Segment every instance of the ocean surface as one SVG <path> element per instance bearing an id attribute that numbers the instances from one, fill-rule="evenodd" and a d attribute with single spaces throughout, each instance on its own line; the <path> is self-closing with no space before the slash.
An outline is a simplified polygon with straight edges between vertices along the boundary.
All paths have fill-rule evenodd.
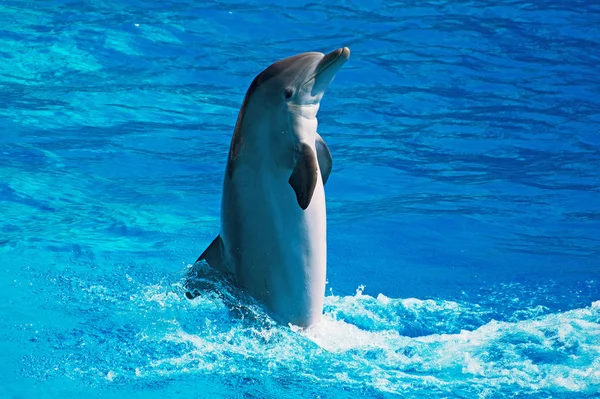
<path id="1" fill-rule="evenodd" d="M 0 6 L 0 398 L 358 398 L 600 398 L 600 4 L 596 1 L 339 1 L 327 3 L 296 1 L 1 1 Z M 353 53 L 324 96 L 319 114 L 319 130 L 332 152 L 334 168 L 326 187 L 328 214 L 328 280 L 324 321 L 306 330 L 276 324 L 257 302 L 226 281 L 211 279 L 200 297 L 189 301 L 182 293 L 185 272 L 218 232 L 221 186 L 231 134 L 245 92 L 253 78 L 273 61 L 305 51 L 329 52 L 344 45 Z"/>

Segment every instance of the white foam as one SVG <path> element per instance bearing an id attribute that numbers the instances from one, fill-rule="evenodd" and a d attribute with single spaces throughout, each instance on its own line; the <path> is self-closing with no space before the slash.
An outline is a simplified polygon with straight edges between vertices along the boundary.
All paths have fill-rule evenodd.
<path id="1" fill-rule="evenodd" d="M 353 296 L 326 296 L 326 313 L 321 322 L 306 329 L 276 325 L 257 304 L 240 302 L 238 294 L 225 285 L 217 287 L 218 292 L 206 292 L 191 301 L 184 299 L 178 286 L 165 287 L 158 284 L 141 288 L 130 296 L 130 312 L 139 312 L 139 331 L 129 346 L 140 346 L 140 354 L 146 346 L 156 352 L 149 360 L 140 355 L 133 369 L 110 368 L 105 380 L 144 379 L 191 373 L 246 376 L 255 375 L 276 377 L 286 373 L 311 381 L 360 387 L 365 385 L 383 392 L 408 393 L 420 388 L 450 395 L 456 391 L 469 392 L 468 396 L 487 398 L 500 390 L 524 392 L 542 390 L 549 393 L 571 392 L 589 394 L 600 391 L 600 300 L 588 307 L 511 322 L 490 320 L 473 329 L 461 328 L 466 316 L 474 317 L 487 312 L 474 304 L 466 304 L 448 301 L 390 298 L 382 294 L 374 298 L 365 294 L 361 286 Z M 435 333 L 410 336 L 403 334 L 409 323 L 436 325 Z M 111 291 L 97 285 L 85 291 L 105 302 Z M 86 346 L 93 348 L 93 341 Z"/>

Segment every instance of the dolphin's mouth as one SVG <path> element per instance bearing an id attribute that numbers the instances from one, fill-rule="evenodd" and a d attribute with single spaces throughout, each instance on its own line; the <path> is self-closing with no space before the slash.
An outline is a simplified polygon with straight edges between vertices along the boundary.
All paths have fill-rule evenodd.
<path id="1" fill-rule="evenodd" d="M 348 47 L 343 47 L 325 55 L 319 64 L 315 73 L 314 77 L 318 76 L 323 73 L 327 70 L 332 66 L 338 64 L 336 71 L 337 72 L 349 58 L 350 54 L 350 51 Z"/>
<path id="2" fill-rule="evenodd" d="M 315 80 L 315 82 L 312 88 L 312 95 L 324 92 L 327 88 L 337 73 L 349 58 L 350 54 L 350 51 L 348 47 L 343 47 L 326 54 L 320 61 L 315 70 L 315 73 L 307 80 L 305 84 Z"/>

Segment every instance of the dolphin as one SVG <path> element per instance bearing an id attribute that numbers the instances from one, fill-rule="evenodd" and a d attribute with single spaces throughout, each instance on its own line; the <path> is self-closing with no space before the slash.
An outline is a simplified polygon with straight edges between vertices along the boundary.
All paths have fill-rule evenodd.
<path id="1" fill-rule="evenodd" d="M 329 53 L 307 52 L 277 61 L 258 75 L 249 86 L 239 112 L 229 150 L 222 191 L 220 233 L 200 256 L 192 269 L 186 288 L 193 287 L 192 279 L 198 272 L 198 263 L 205 260 L 210 267 L 232 276 L 235 283 L 265 305 L 269 313 L 279 322 L 306 327 L 319 321 L 323 311 L 326 280 L 326 209 L 324 189 L 332 168 L 332 159 L 329 149 L 317 131 L 317 115 L 322 97 L 337 73 L 350 56 L 350 50 L 345 46 Z M 195 296 L 189 291 L 185 294 L 191 299 Z"/>

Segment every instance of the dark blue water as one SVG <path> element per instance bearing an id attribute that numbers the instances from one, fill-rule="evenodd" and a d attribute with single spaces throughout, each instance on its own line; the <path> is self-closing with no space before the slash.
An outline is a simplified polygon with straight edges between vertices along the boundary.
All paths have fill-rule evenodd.
<path id="1" fill-rule="evenodd" d="M 138 398 L 214 397 L 599 398 L 600 394 L 600 5 L 591 1 L 497 2 L 343 1 L 328 5 L 308 2 L 2 1 L 0 14 L 0 398 L 58 398 L 92 396 Z M 324 322 L 305 331 L 275 324 L 259 305 L 226 282 L 211 281 L 212 287 L 192 302 L 182 296 L 183 273 L 218 233 L 221 184 L 233 126 L 245 91 L 255 75 L 275 60 L 304 51 L 328 51 L 348 45 L 353 53 L 325 95 L 319 114 L 319 131 L 330 147 L 335 165 L 326 189 L 328 209 L 328 287 Z"/>

